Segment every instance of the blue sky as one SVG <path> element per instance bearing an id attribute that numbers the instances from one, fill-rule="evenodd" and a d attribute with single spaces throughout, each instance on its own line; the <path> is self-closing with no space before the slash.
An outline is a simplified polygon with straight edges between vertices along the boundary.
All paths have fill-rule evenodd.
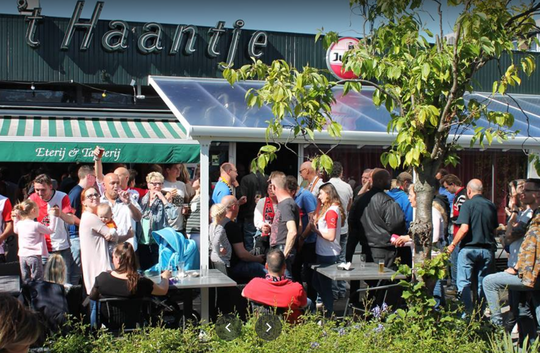
<path id="1" fill-rule="evenodd" d="M 200 26 L 214 26 L 219 20 L 226 21 L 225 28 L 231 28 L 235 20 L 242 18 L 245 22 L 244 29 L 254 29 L 272 31 L 304 33 L 315 33 L 321 28 L 338 32 L 343 36 L 360 36 L 362 22 L 360 17 L 349 6 L 349 0 L 190 0 L 103 0 L 105 4 L 100 19 L 119 19 L 128 21 L 147 22 L 156 22 L 166 24 L 190 24 Z M 41 0 L 42 15 L 60 17 L 71 17 L 77 0 Z M 17 14 L 17 0 L 0 0 L 0 13 Z M 424 19 L 432 23 L 430 29 L 436 29 L 435 22 L 430 20 L 429 13 L 435 14 L 433 2 L 427 1 L 425 6 Z M 83 12 L 82 18 L 90 18 L 97 0 L 86 0 Z M 450 10 L 446 10 L 446 15 L 450 15 L 449 19 L 452 23 L 456 17 Z M 450 32 L 450 26 L 447 20 L 445 32 Z"/>

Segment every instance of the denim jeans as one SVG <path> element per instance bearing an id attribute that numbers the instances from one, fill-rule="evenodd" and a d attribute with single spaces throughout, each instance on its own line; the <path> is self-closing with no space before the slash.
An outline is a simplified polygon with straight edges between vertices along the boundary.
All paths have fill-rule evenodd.
<path id="1" fill-rule="evenodd" d="M 252 218 L 251 220 L 247 219 L 245 219 L 243 223 L 244 241 L 245 248 L 248 252 L 251 251 L 254 247 L 254 239 L 256 232 L 257 234 L 257 229 L 254 224 Z"/>
<path id="2" fill-rule="evenodd" d="M 31 256 L 20 256 L 19 260 L 21 275 L 21 280 L 26 283 L 32 280 L 39 281 L 43 281 L 44 272 L 44 268 L 42 262 L 42 256 L 38 255 Z"/>
<path id="3" fill-rule="evenodd" d="M 436 302 L 435 308 L 445 307 L 446 305 L 443 283 L 441 280 L 437 280 L 435 286 L 433 290 L 433 296 Z"/>
<path id="4" fill-rule="evenodd" d="M 347 242 L 348 234 L 341 234 L 340 239 L 340 243 L 341 251 L 338 257 L 338 263 L 342 263 L 345 262 L 346 254 L 346 246 Z M 334 294 L 339 296 L 340 293 L 344 296 L 346 292 L 346 281 L 333 281 L 332 284 L 332 289 Z"/>
<path id="5" fill-rule="evenodd" d="M 492 251 L 488 249 L 478 248 L 468 248 L 466 247 L 461 249 L 458 255 L 457 286 L 458 291 L 460 295 L 466 310 L 469 314 L 473 309 L 471 286 L 473 277 L 476 276 L 478 285 L 477 292 L 477 298 L 480 303 L 482 303 L 482 309 L 486 303 L 483 303 L 484 293 L 482 284 L 484 279 L 492 270 L 492 265 L 494 260 L 494 256 Z"/>
<path id="6" fill-rule="evenodd" d="M 296 248 L 293 247 L 293 248 L 290 252 L 288 257 L 286 259 L 286 266 L 285 277 L 288 279 L 293 280 L 293 265 L 295 261 L 297 253 Z M 285 244 L 281 244 L 283 245 L 277 245 L 271 248 L 274 249 L 278 249 L 282 251 L 283 252 L 285 252 Z"/>
<path id="7" fill-rule="evenodd" d="M 502 325 L 503 323 L 501 312 L 501 307 L 499 301 L 499 291 L 506 289 L 519 292 L 528 291 L 536 291 L 540 290 L 540 281 L 536 281 L 534 288 L 525 286 L 517 275 L 513 275 L 506 272 L 499 272 L 485 277 L 483 284 L 487 302 L 491 311 L 491 321 L 497 325 Z M 537 319 L 540 324 L 540 293 L 535 293 L 533 296 L 533 304 Z"/>
<path id="8" fill-rule="evenodd" d="M 78 285 L 82 276 L 81 267 L 80 245 L 80 241 L 79 237 L 70 237 L 71 248 L 71 252 L 73 260 L 70 278 L 68 278 L 69 282 L 74 285 Z"/>
<path id="9" fill-rule="evenodd" d="M 97 317 L 98 311 L 100 308 L 99 302 L 94 300 L 90 300 L 90 322 L 91 328 L 97 329 Z"/>
<path id="10" fill-rule="evenodd" d="M 457 268 L 458 256 L 460 249 L 459 245 L 460 244 L 456 245 L 454 251 L 451 253 L 449 261 L 450 261 L 450 269 L 451 285 L 455 287 L 457 287 Z M 451 232 L 453 231 L 453 227 L 452 223 L 449 227 L 449 233 L 448 235 L 449 243 L 450 245 L 453 241 L 453 235 Z"/>
<path id="11" fill-rule="evenodd" d="M 321 298 L 328 315 L 329 316 L 333 314 L 333 309 L 334 299 L 332 291 L 332 280 L 316 271 L 314 271 L 313 285 L 319 294 Z M 338 261 L 338 256 L 325 256 L 317 255 L 317 264 L 325 265 L 330 264 L 334 264 Z"/>
<path id="12" fill-rule="evenodd" d="M 252 262 L 240 261 L 234 266 L 229 269 L 232 279 L 242 279 L 249 280 L 256 277 L 260 277 L 264 278 L 266 275 L 265 269 L 263 264 L 256 262 Z"/>

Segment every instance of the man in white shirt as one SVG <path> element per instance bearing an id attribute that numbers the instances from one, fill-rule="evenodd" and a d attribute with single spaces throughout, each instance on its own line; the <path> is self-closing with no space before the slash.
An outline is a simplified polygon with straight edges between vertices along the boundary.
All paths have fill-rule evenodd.
<path id="1" fill-rule="evenodd" d="M 117 227 L 118 234 L 127 234 L 131 228 L 134 233 L 136 222 L 140 221 L 142 216 L 141 209 L 134 196 L 127 191 L 119 190 L 120 184 L 119 177 L 113 173 L 108 173 L 103 180 L 103 184 L 105 191 L 101 198 L 100 202 L 110 204 L 113 214 L 113 219 Z M 137 240 L 135 236 L 127 241 L 132 244 L 135 250 L 137 249 Z"/>
<path id="2" fill-rule="evenodd" d="M 343 174 L 343 165 L 339 162 L 334 162 L 329 182 L 334 186 L 340 198 L 341 203 L 345 213 L 345 222 L 341 228 L 340 242 L 341 252 L 338 257 L 339 263 L 345 262 L 345 257 L 348 234 L 348 222 L 347 224 L 348 213 L 351 207 L 353 198 L 353 191 L 350 185 L 342 180 Z M 345 281 L 333 281 L 333 290 L 335 299 L 344 298 L 346 293 L 346 288 Z"/>
<path id="3" fill-rule="evenodd" d="M 311 161 L 307 161 L 302 164 L 299 172 L 302 179 L 308 181 L 309 185 L 305 188 L 308 190 L 316 197 L 318 196 L 320 186 L 323 184 L 323 180 L 317 175 L 317 173 L 313 167 Z"/>
<path id="4" fill-rule="evenodd" d="M 119 178 L 120 184 L 120 189 L 124 191 L 128 191 L 136 201 L 138 204 L 140 197 L 139 192 L 133 189 L 129 188 L 129 185 L 130 173 L 128 169 L 124 167 L 119 167 L 114 170 L 114 174 L 116 174 Z"/>

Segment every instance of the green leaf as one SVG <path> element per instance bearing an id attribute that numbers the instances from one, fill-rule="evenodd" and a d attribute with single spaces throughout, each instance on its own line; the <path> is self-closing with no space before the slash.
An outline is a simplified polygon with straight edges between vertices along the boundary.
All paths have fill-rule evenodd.
<path id="1" fill-rule="evenodd" d="M 320 161 L 321 167 L 329 173 L 331 173 L 332 167 L 333 167 L 333 163 L 332 159 L 328 155 L 324 154 L 320 156 Z"/>
<path id="2" fill-rule="evenodd" d="M 407 166 L 411 165 L 414 157 L 413 155 L 413 151 L 411 150 L 407 152 L 405 158 L 405 165 Z"/>
<path id="3" fill-rule="evenodd" d="M 273 145 L 265 145 L 260 148 L 260 152 L 267 153 L 275 153 L 277 151 L 277 147 Z"/>
<path id="4" fill-rule="evenodd" d="M 399 166 L 400 162 L 398 156 L 393 153 L 389 153 L 388 161 L 391 167 L 391 168 L 395 169 Z"/>
<path id="5" fill-rule="evenodd" d="M 265 171 L 263 170 L 266 168 L 268 161 L 268 156 L 265 154 L 261 154 L 257 159 L 257 163 L 259 170 Z"/>
<path id="6" fill-rule="evenodd" d="M 492 94 L 495 94 L 496 93 L 498 88 L 498 83 L 499 85 L 498 81 L 494 81 L 493 83 L 492 90 Z"/>
<path id="7" fill-rule="evenodd" d="M 308 135 L 311 140 L 315 140 L 314 136 L 314 132 L 310 129 L 309 128 L 305 128 L 305 131 Z"/>
<path id="8" fill-rule="evenodd" d="M 430 67 L 429 64 L 425 63 L 422 66 L 422 79 L 426 82 L 429 75 L 430 71 Z"/>
<path id="9" fill-rule="evenodd" d="M 489 145 L 491 145 L 493 140 L 493 136 L 490 130 L 486 130 L 485 132 L 485 136 L 487 140 Z"/>
<path id="10" fill-rule="evenodd" d="M 333 137 L 337 137 L 341 136 L 342 126 L 342 125 L 334 121 L 329 125 L 328 126 L 328 130 L 329 134 Z"/>

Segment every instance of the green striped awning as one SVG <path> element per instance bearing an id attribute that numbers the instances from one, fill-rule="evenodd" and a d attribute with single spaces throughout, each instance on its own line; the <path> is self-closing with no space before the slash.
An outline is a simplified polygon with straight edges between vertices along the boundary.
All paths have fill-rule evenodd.
<path id="1" fill-rule="evenodd" d="M 192 141 L 187 140 L 185 128 L 176 120 L 138 119 L 110 118 L 65 117 L 7 116 L 0 116 L 0 161 L 80 162 L 92 162 L 91 150 L 97 145 L 104 147 L 107 151 L 104 157 L 104 162 L 145 163 L 191 163 L 198 162 L 199 156 L 199 146 Z"/>
<path id="2" fill-rule="evenodd" d="M 17 117 L 5 116 L 0 119 L 0 136 L 23 137 L 51 137 L 86 138 L 145 139 L 186 139 L 186 132 L 182 125 L 177 121 L 138 120 L 73 118 L 62 118 L 50 117 L 46 118 L 15 116 Z"/>

